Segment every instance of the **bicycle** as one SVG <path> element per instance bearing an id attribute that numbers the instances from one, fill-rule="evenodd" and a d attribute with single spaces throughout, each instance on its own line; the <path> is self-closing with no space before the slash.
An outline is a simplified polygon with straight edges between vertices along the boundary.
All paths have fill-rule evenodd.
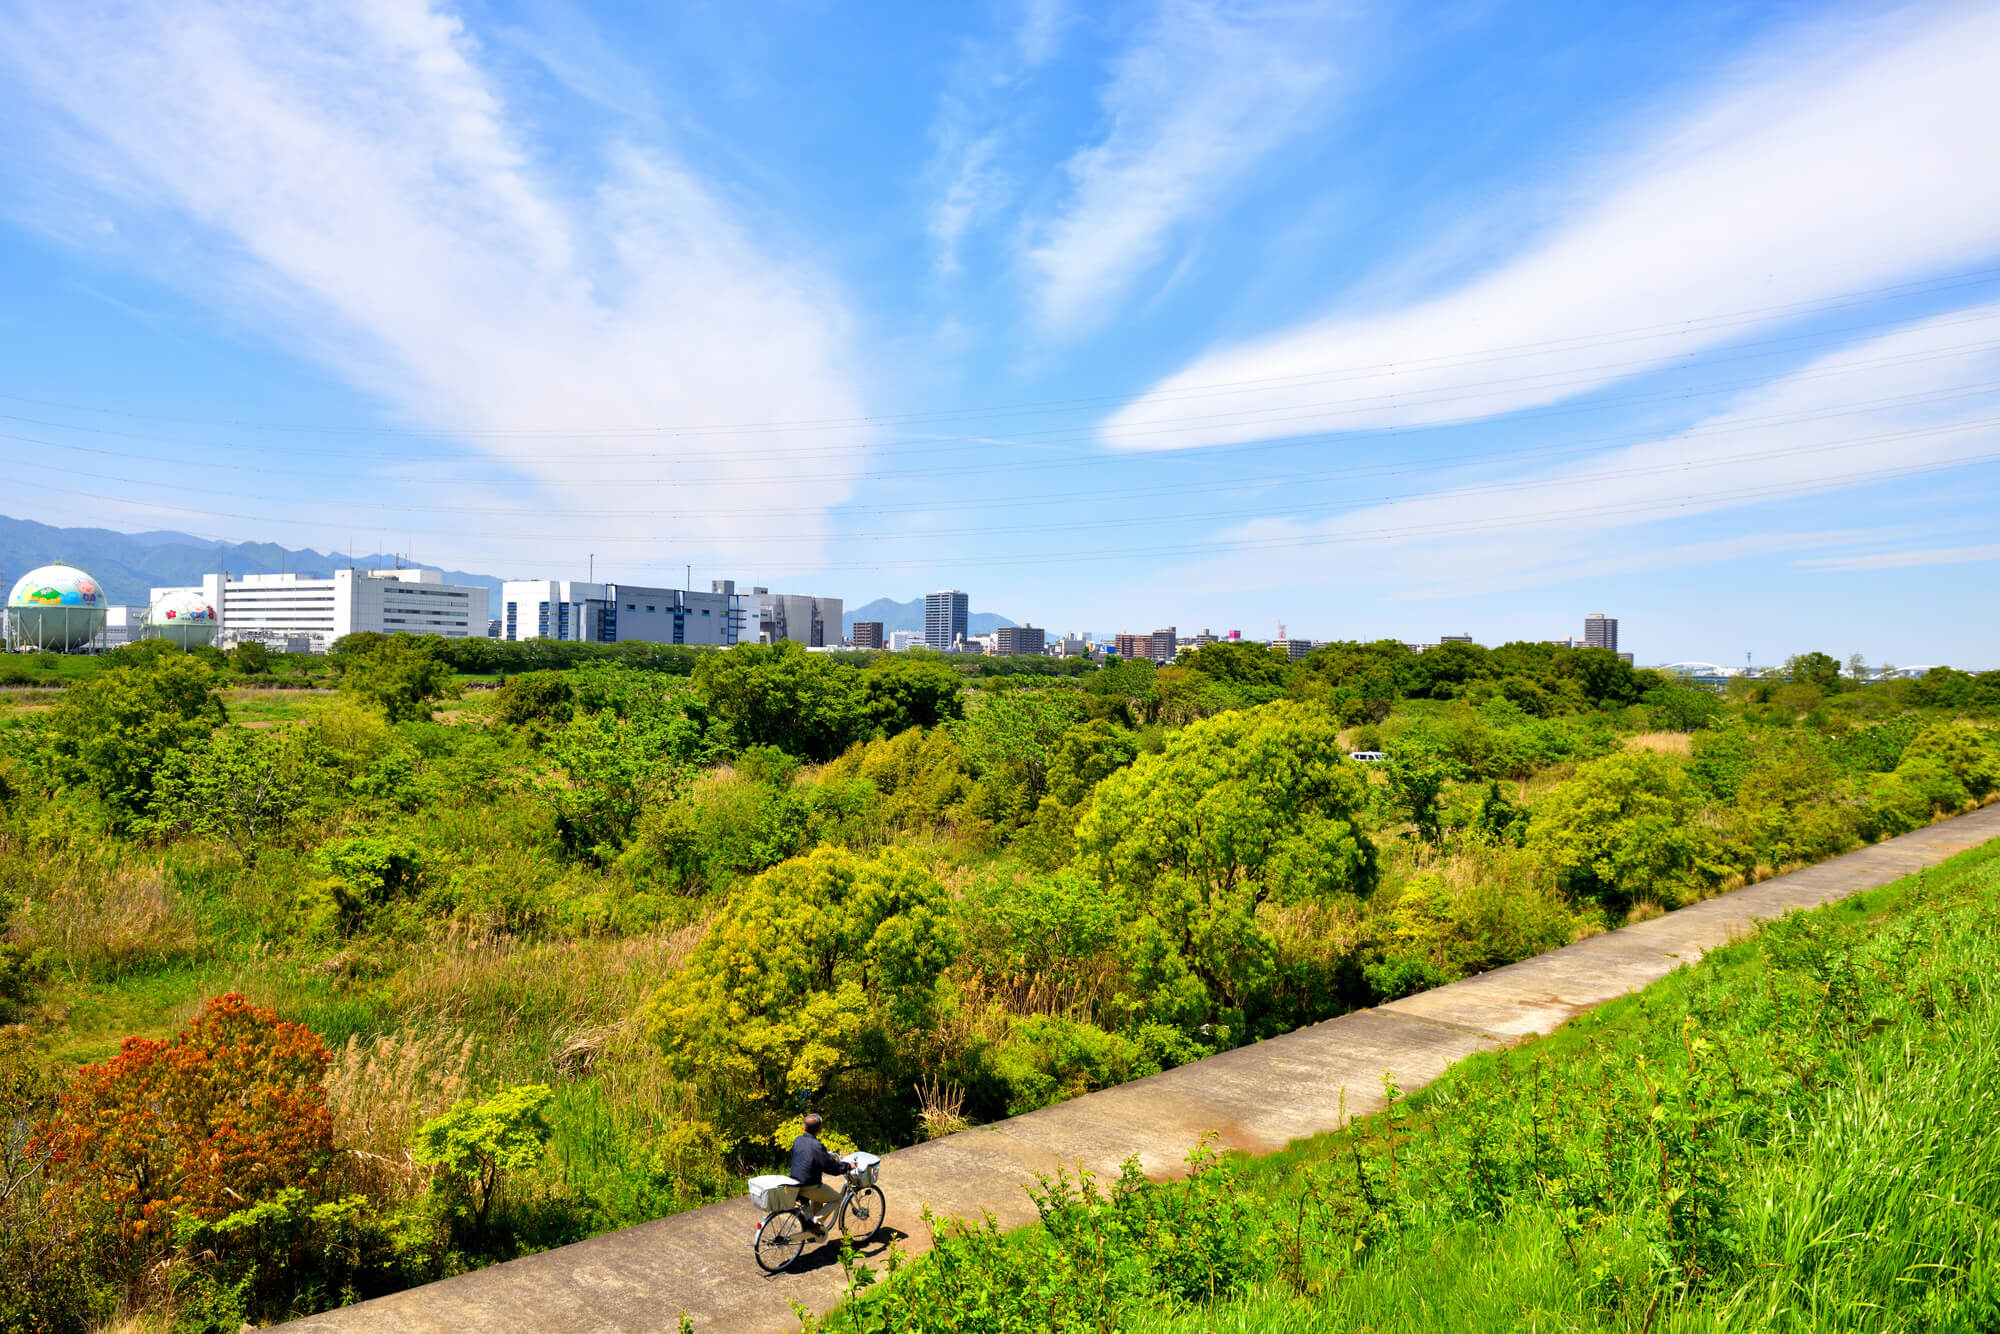
<path id="1" fill-rule="evenodd" d="M 788 1268 L 802 1252 L 809 1233 L 810 1206 L 799 1201 L 797 1181 L 787 1176 L 763 1176 L 749 1180 L 751 1200 L 766 1211 L 753 1240 L 753 1253 L 761 1269 L 776 1274 Z M 880 1232 L 886 1213 L 886 1200 L 877 1183 L 880 1159 L 876 1155 L 857 1152 L 848 1158 L 849 1167 L 840 1196 L 828 1214 L 827 1236 L 836 1228 L 857 1248 L 865 1246 Z"/>

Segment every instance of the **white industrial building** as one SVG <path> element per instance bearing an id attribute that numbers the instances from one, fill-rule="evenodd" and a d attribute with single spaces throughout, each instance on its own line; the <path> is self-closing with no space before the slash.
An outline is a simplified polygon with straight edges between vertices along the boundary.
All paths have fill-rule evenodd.
<path id="1" fill-rule="evenodd" d="M 226 644 L 253 640 L 295 650 L 302 643 L 321 653 L 345 635 L 361 632 L 431 634 L 447 638 L 484 637 L 488 624 L 488 588 L 444 583 L 442 572 L 428 569 L 338 570 L 329 577 L 286 574 L 207 575 L 198 587 L 151 589 L 152 602 L 177 593 L 199 594 L 217 612 L 218 640 Z"/>
<path id="2" fill-rule="evenodd" d="M 889 645 L 892 651 L 905 651 L 925 644 L 925 635 L 923 631 L 913 630 L 898 630 L 890 632 Z"/>
<path id="3" fill-rule="evenodd" d="M 513 642 L 541 638 L 569 641 L 607 643 L 630 641 L 727 647 L 741 641 L 756 604 L 754 598 L 736 595 L 732 581 L 716 581 L 708 592 L 611 583 L 562 580 L 505 581 L 501 595 L 500 638 Z"/>

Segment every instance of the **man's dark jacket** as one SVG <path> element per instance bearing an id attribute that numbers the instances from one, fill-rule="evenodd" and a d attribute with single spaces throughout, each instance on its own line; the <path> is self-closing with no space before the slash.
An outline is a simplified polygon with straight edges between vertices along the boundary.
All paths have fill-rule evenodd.
<path id="1" fill-rule="evenodd" d="M 820 1184 L 823 1173 L 845 1175 L 845 1166 L 842 1161 L 829 1152 L 816 1137 L 810 1134 L 801 1134 L 792 1145 L 789 1175 L 803 1187 Z"/>

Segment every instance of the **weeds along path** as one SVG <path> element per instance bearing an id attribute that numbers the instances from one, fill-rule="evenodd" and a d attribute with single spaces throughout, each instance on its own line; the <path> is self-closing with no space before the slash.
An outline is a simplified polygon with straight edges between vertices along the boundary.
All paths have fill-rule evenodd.
<path id="1" fill-rule="evenodd" d="M 972 1218 L 989 1211 L 1004 1227 L 1030 1223 L 1037 1215 L 1023 1188 L 1061 1165 L 1114 1176 L 1121 1161 L 1134 1154 L 1156 1178 L 1174 1175 L 1201 1134 L 1218 1130 L 1226 1147 L 1261 1154 L 1381 1109 L 1383 1073 L 1411 1092 L 1466 1055 L 1511 1044 L 1648 984 L 1785 910 L 1818 906 L 1914 873 L 2000 836 L 2000 803 L 1951 820 L 1507 967 L 1032 1113 L 886 1155 L 881 1178 L 891 1206 L 884 1238 L 900 1235 L 911 1252 L 929 1241 L 921 1211 Z M 747 1199 L 739 1198 L 287 1325 L 309 1334 L 503 1332 L 673 1331 L 686 1312 L 699 1334 L 796 1330 L 794 1303 L 823 1312 L 840 1297 L 841 1271 L 828 1247 L 807 1252 L 794 1273 L 766 1277 L 754 1264 L 749 1243 L 758 1215 Z"/>

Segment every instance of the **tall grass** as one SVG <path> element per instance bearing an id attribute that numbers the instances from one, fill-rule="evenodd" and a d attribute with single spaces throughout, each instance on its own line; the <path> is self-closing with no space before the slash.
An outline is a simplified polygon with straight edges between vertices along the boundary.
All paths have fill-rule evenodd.
<path id="1" fill-rule="evenodd" d="M 1802 1330 L 2000 1330 L 2000 1042 L 2000 842 L 1839 906 L 1789 918 L 1555 1034 L 1503 1055 L 1472 1058 L 1385 1114 L 1236 1167 L 1232 1184 L 1262 1227 L 1238 1239 L 1246 1281 L 1212 1299 L 1173 1300 L 1166 1278 L 1071 1327 L 1191 1334 L 1195 1331 Z M 944 1228 L 935 1255 L 835 1315 L 829 1326 L 872 1332 L 1034 1328 L 1036 1293 L 1077 1220 L 1045 1212 L 1047 1240 L 1001 1247 Z M 1116 1271 L 1187 1243 L 1170 1224 L 1102 1260 Z M 926 1294 L 921 1304 L 896 1299 L 899 1284 Z"/>

